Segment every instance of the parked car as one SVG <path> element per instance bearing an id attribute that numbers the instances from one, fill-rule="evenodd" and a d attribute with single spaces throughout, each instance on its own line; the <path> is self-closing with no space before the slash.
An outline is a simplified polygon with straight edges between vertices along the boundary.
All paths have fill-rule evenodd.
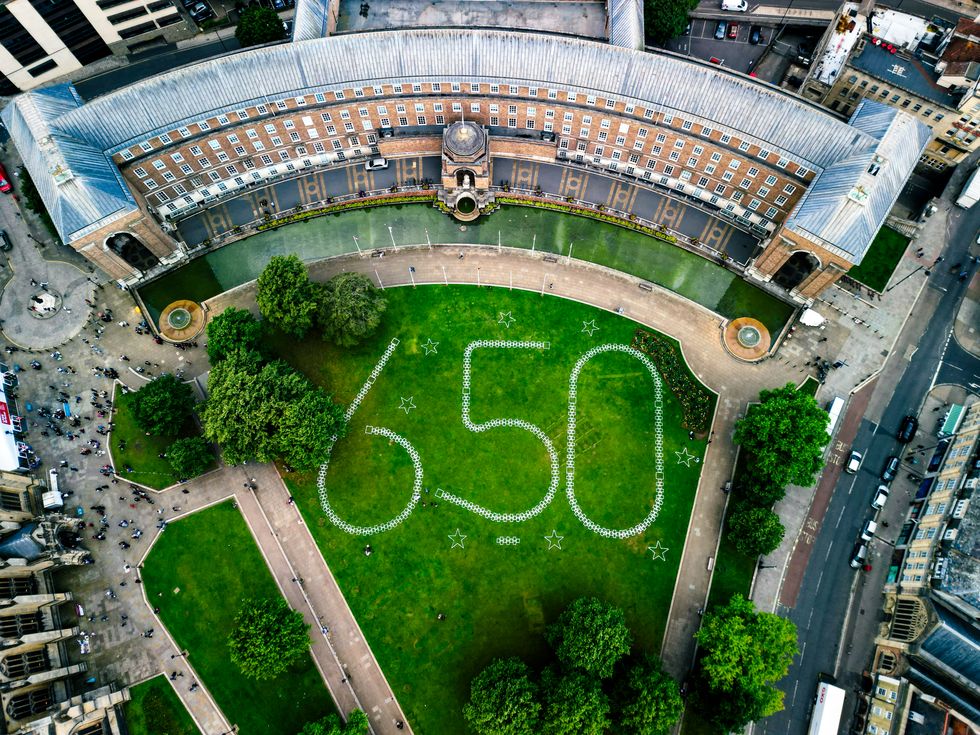
<path id="1" fill-rule="evenodd" d="M 272 0 L 272 6 L 275 11 L 278 12 L 284 11 L 286 9 L 286 5 L 285 0 Z"/>
<path id="2" fill-rule="evenodd" d="M 719 21 L 714 34 L 714 38 L 718 40 L 724 40 L 727 28 L 727 22 L 723 21 Z"/>
<path id="3" fill-rule="evenodd" d="M 850 562 L 850 566 L 855 569 L 864 565 L 867 559 L 867 546 L 862 542 L 857 542 L 852 551 Z"/>
<path id="4" fill-rule="evenodd" d="M 1 163 L 0 166 L 0 192 L 6 193 L 12 191 L 12 186 L 5 170 Z"/>
<path id="5" fill-rule="evenodd" d="M 0 251 L 9 252 L 12 248 L 12 244 L 9 238 L 9 236 L 5 230 L 0 229 Z"/>
<path id="6" fill-rule="evenodd" d="M 754 25 L 750 27 L 749 43 L 753 45 L 757 45 L 763 41 L 762 34 L 760 26 Z"/>
<path id="7" fill-rule="evenodd" d="M 365 170 L 377 170 L 386 169 L 389 165 L 387 160 L 382 157 L 376 157 L 368 160 L 365 164 Z"/>
<path id="8" fill-rule="evenodd" d="M 213 10 L 208 5 L 203 2 L 199 2 L 192 7 L 188 11 L 192 19 L 199 24 L 208 19 L 215 17 Z"/>
<path id="9" fill-rule="evenodd" d="M 900 464 L 900 459 L 898 456 L 892 455 L 887 460 L 881 475 L 882 482 L 890 483 L 897 475 Z"/>
<path id="10" fill-rule="evenodd" d="M 867 519 L 860 533 L 860 539 L 866 542 L 871 540 L 875 535 L 877 528 L 877 523 L 873 520 Z"/>
<path id="11" fill-rule="evenodd" d="M 739 27 L 738 23 L 733 22 L 729 24 L 727 35 L 728 39 L 736 39 L 738 35 Z"/>
<path id="12" fill-rule="evenodd" d="M 914 437 L 918 428 L 918 421 L 916 417 L 908 414 L 902 421 L 897 436 L 898 440 L 903 443 L 909 443 Z"/>
<path id="13" fill-rule="evenodd" d="M 862 454 L 856 451 L 852 451 L 848 460 L 845 466 L 845 471 L 850 474 L 855 474 L 860 468 L 863 458 Z"/>
<path id="14" fill-rule="evenodd" d="M 875 496 L 870 506 L 876 510 L 882 509 L 888 499 L 889 493 L 889 488 L 885 485 L 878 485 Z"/>

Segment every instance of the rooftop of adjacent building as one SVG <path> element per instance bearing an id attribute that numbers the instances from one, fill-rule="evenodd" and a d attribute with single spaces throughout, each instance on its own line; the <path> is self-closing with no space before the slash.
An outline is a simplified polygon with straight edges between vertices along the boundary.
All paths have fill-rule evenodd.
<path id="1" fill-rule="evenodd" d="M 939 75 L 928 61 L 891 52 L 884 44 L 879 45 L 869 40 L 860 52 L 852 56 L 850 65 L 893 86 L 940 105 L 956 109 L 963 94 L 951 92 L 937 83 Z"/>

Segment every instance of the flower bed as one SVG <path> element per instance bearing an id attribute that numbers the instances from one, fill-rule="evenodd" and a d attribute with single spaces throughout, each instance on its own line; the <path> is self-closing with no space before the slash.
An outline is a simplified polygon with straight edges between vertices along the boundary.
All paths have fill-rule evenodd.
<path id="1" fill-rule="evenodd" d="M 420 193 L 393 196 L 385 195 L 346 201 L 329 205 L 315 209 L 298 212 L 266 221 L 258 225 L 257 230 L 262 231 L 277 228 L 281 226 L 310 219 L 321 216 L 370 207 L 411 203 L 422 203 L 431 202 L 435 197 L 435 193 Z"/>
<path id="2" fill-rule="evenodd" d="M 607 214 L 601 211 L 571 204 L 565 204 L 543 199 L 509 197 L 511 196 L 497 196 L 495 202 L 508 205 L 527 206 L 563 212 L 612 224 L 639 232 L 672 244 L 677 244 L 678 238 L 663 231 L 633 222 L 618 216 Z"/>
<path id="3" fill-rule="evenodd" d="M 698 434 L 703 434 L 708 431 L 712 410 L 714 396 L 708 389 L 692 377 L 677 349 L 671 342 L 659 336 L 637 329 L 631 346 L 650 356 L 662 377 L 681 404 L 684 416 L 684 427 Z"/>

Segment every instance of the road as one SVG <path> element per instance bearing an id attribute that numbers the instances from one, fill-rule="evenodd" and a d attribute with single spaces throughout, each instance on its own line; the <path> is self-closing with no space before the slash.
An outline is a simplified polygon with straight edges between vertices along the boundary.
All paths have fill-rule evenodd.
<path id="1" fill-rule="evenodd" d="M 944 6 L 931 4 L 922 0 L 892 0 L 887 5 L 892 8 L 910 14 L 928 18 L 938 17 L 954 25 L 960 17 L 974 17 L 980 9 L 977 3 L 968 1 L 959 3 L 960 7 L 958 12 Z M 760 5 L 772 8 L 800 10 L 824 10 L 834 12 L 841 6 L 839 0 L 767 0 L 761 1 L 749 0 L 749 15 Z M 738 17 L 739 13 L 721 13 L 719 0 L 702 0 L 695 11 L 698 15 L 707 14 L 716 14 L 727 17 Z"/>
<path id="2" fill-rule="evenodd" d="M 841 726 L 848 729 L 855 704 L 854 689 L 860 685 L 860 672 L 867 668 L 880 614 L 881 592 L 892 552 L 891 546 L 899 532 L 915 489 L 903 470 L 894 482 L 890 501 L 879 514 L 880 539 L 871 544 L 872 572 L 854 571 L 848 563 L 859 530 L 866 518 L 874 517 L 869 503 L 887 457 L 901 452 L 895 434 L 905 414 L 917 414 L 933 384 L 980 382 L 980 360 L 963 350 L 950 335 L 954 319 L 967 286 L 944 264 L 963 261 L 980 225 L 980 208 L 954 212 L 946 239 L 945 262 L 934 270 L 929 284 L 912 313 L 875 387 L 875 397 L 891 396 L 877 417 L 874 407 L 860 423 L 852 446 L 866 455 L 861 470 L 855 475 L 841 473 L 814 545 L 795 609 L 778 611 L 797 624 L 800 652 L 782 683 L 785 694 L 785 710 L 759 723 L 758 730 L 765 735 L 801 735 L 806 732 L 819 674 L 837 675 L 839 684 L 849 691 Z M 931 429 L 932 416 L 923 416 L 918 441 L 925 441 Z"/>

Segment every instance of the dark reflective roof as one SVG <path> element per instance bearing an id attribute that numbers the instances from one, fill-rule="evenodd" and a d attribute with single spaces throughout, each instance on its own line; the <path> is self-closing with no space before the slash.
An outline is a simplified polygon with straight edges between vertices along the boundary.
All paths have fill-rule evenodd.
<path id="1" fill-rule="evenodd" d="M 36 542 L 31 535 L 37 526 L 35 522 L 22 527 L 13 533 L 0 540 L 0 558 L 8 559 L 15 558 L 22 558 L 32 561 L 40 558 L 44 548 Z"/>

